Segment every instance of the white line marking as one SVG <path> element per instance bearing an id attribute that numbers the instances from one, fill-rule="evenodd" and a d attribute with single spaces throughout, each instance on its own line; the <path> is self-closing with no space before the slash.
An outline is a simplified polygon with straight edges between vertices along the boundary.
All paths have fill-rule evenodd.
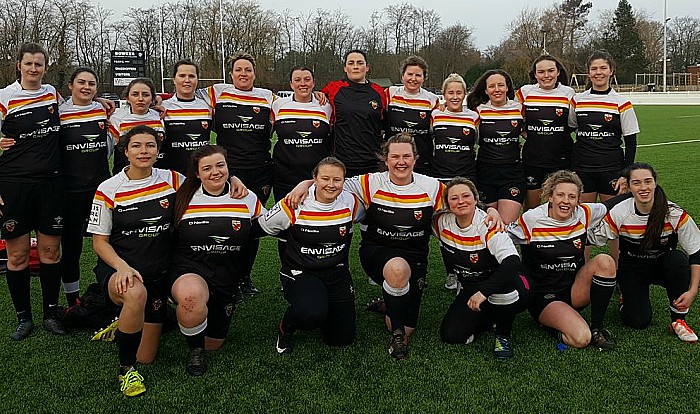
<path id="1" fill-rule="evenodd" d="M 700 114 L 696 115 L 690 115 L 680 116 L 676 116 L 676 118 L 693 118 L 700 117 Z"/>
<path id="2" fill-rule="evenodd" d="M 694 140 L 679 141 L 665 142 L 660 143 L 648 144 L 639 145 L 636 147 L 648 147 L 659 146 L 670 145 L 687 143 L 700 142 L 700 139 L 696 139 Z"/>

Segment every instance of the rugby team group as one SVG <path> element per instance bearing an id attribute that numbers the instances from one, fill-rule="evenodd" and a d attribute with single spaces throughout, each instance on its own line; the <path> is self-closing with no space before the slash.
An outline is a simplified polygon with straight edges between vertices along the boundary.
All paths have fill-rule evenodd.
<path id="1" fill-rule="evenodd" d="M 382 295 L 366 307 L 384 317 L 389 336 L 388 355 L 398 360 L 408 357 L 410 336 L 416 328 L 426 279 L 430 235 L 437 237 L 446 271 L 445 287 L 458 291 L 439 328 L 443 342 L 468 345 L 477 335 L 493 331 L 495 358 L 513 358 L 512 327 L 517 314 L 525 311 L 569 347 L 613 350 L 615 341 L 604 320 L 616 286 L 620 290 L 620 318 L 626 326 L 644 330 L 652 320 L 649 285 L 663 285 L 668 295 L 670 331 L 685 343 L 698 341 L 685 319 L 700 283 L 700 231 L 690 215 L 666 197 L 653 166 L 635 161 L 638 125 L 632 103 L 609 86 L 616 67 L 612 56 L 604 50 L 593 51 L 587 62 L 588 86 L 579 94 L 567 85 L 566 70 L 557 58 L 544 54 L 532 62 L 531 83 L 516 89 L 505 70 L 487 70 L 469 90 L 462 76 L 452 73 L 442 84 L 443 101 L 422 87 L 429 69 L 419 56 L 408 57 L 400 69 L 402 85 L 382 88 L 368 79 L 367 53 L 356 49 L 343 56 L 344 78 L 315 91 L 313 70 L 299 65 L 290 70 L 291 97 L 278 98 L 270 90 L 255 87 L 255 58 L 245 53 L 230 58 L 231 83 L 198 88 L 199 67 L 191 60 L 180 60 L 173 67 L 174 96 L 161 102 L 150 78 L 135 78 L 125 90 L 126 106 L 115 111 L 113 101 L 97 98 L 98 77 L 91 68 L 76 68 L 69 80 L 70 99 L 64 100 L 53 86 L 43 83 L 49 56 L 40 44 L 24 43 L 17 56 L 18 81 L 0 90 L 0 232 L 8 253 L 6 279 L 19 322 L 10 339 L 23 340 L 35 330 L 30 302 L 30 236 L 36 232 L 44 330 L 64 336 L 67 332 L 57 312 L 62 284 L 68 306 L 78 305 L 83 237 L 90 234 L 96 255 L 95 278 L 118 319 L 94 335 L 96 340 L 118 340 L 119 386 L 125 396 L 141 395 L 147 389 L 136 364 L 154 362 L 169 301 L 174 303 L 178 324 L 189 349 L 185 370 L 196 377 L 207 372 L 206 353 L 223 347 L 240 296 L 257 294 L 251 275 L 261 236 L 277 236 L 282 292 L 289 304 L 278 325 L 276 352 L 291 354 L 295 331 L 320 329 L 324 341 L 331 346 L 350 346 L 356 337 L 356 303 L 349 261 L 354 224 L 358 222 L 361 236 L 358 253 L 363 270 Z M 590 245 L 607 245 L 611 254 L 590 255 Z M 590 322 L 579 313 L 590 304 Z M 214 131 L 217 145 L 209 144 Z M 271 194 L 275 203 L 266 209 Z"/>

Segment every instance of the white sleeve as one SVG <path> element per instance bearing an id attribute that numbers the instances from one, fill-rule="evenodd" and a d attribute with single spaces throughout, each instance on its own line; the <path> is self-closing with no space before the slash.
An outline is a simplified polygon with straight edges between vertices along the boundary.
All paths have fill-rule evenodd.
<path id="1" fill-rule="evenodd" d="M 621 113 L 620 118 L 621 127 L 623 136 L 628 136 L 634 134 L 638 134 L 640 131 L 636 114 L 632 105 L 628 100 L 620 108 Z"/>
<path id="2" fill-rule="evenodd" d="M 576 129 L 578 128 L 577 119 L 574 102 L 574 98 L 571 98 L 569 107 L 568 124 L 569 127 Z"/>
<path id="3" fill-rule="evenodd" d="M 510 223 L 507 227 L 507 231 L 509 236 L 513 243 L 522 245 L 523 244 L 529 244 L 523 228 L 524 223 L 522 223 L 522 219 L 519 219 Z"/>
<path id="4" fill-rule="evenodd" d="M 679 219 L 676 231 L 678 234 L 678 238 L 679 244 L 686 254 L 691 255 L 699 251 L 700 251 L 700 231 L 697 226 L 692 217 L 684 211 Z"/>
<path id="5" fill-rule="evenodd" d="M 111 235 L 112 227 L 112 216 L 114 204 L 110 198 L 102 192 L 102 188 L 98 188 L 94 197 L 89 218 L 87 230 L 89 233 L 101 235 Z"/>
<path id="6" fill-rule="evenodd" d="M 589 243 L 596 246 L 602 246 L 606 244 L 608 240 L 618 239 L 618 230 L 610 214 L 608 214 L 594 227 L 590 228 L 587 235 Z"/>
<path id="7" fill-rule="evenodd" d="M 262 229 L 267 233 L 271 235 L 275 235 L 286 229 L 290 228 L 293 223 L 294 212 L 287 206 L 284 199 L 282 199 L 263 215 L 260 216 L 258 221 Z"/>
<path id="8" fill-rule="evenodd" d="M 487 247 L 489 251 L 497 260 L 500 263 L 507 257 L 514 255 L 518 256 L 518 253 L 513 242 L 506 232 L 489 232 L 486 237 L 487 239 Z"/>

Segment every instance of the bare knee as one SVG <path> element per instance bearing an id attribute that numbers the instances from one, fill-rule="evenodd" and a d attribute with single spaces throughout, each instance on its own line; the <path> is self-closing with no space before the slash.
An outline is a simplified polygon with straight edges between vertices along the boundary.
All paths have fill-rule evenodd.
<path id="1" fill-rule="evenodd" d="M 144 309 L 147 299 L 147 291 L 145 287 L 142 283 L 134 281 L 134 286 L 129 288 L 122 294 L 123 306 L 129 308 L 140 309 Z"/>
<path id="2" fill-rule="evenodd" d="M 591 340 L 591 333 L 589 329 L 580 329 L 575 331 L 565 333 L 564 336 L 565 342 L 570 346 L 576 348 L 584 348 L 588 346 Z"/>
<path id="3" fill-rule="evenodd" d="M 598 254 L 590 260 L 595 265 L 594 274 L 601 277 L 605 277 L 610 278 L 615 277 L 616 273 L 616 262 L 610 255 L 606 254 Z"/>
<path id="4" fill-rule="evenodd" d="M 8 251 L 8 267 L 12 270 L 23 269 L 27 267 L 29 262 L 29 249 L 13 249 L 12 251 Z"/>
<path id="5" fill-rule="evenodd" d="M 59 243 L 55 243 L 51 242 L 53 243 L 40 244 L 37 249 L 39 257 L 41 263 L 51 264 L 58 263 L 60 259 L 60 254 Z"/>
<path id="6" fill-rule="evenodd" d="M 383 269 L 383 275 L 387 283 L 392 287 L 398 288 L 406 286 L 411 276 L 411 270 L 409 264 L 402 258 L 391 258 L 385 265 Z"/>

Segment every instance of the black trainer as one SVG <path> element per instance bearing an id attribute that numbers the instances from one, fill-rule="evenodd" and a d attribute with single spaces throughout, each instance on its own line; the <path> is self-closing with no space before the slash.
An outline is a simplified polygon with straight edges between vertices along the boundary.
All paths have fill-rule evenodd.
<path id="1" fill-rule="evenodd" d="M 19 341 L 24 339 L 28 337 L 32 332 L 34 328 L 33 320 L 29 319 L 20 320 L 14 333 L 10 334 L 10 338 L 15 341 Z"/>
<path id="2" fill-rule="evenodd" d="M 252 296 L 253 296 L 259 293 L 259 290 L 258 290 L 250 279 L 246 279 L 241 281 L 239 287 L 240 292 L 245 295 Z"/>
<path id="3" fill-rule="evenodd" d="M 388 350 L 390 355 L 397 360 L 401 360 L 407 358 L 408 354 L 408 338 L 403 328 L 396 328 L 392 333 L 392 337 L 390 341 Z"/>
<path id="4" fill-rule="evenodd" d="M 190 375 L 197 376 L 202 376 L 207 370 L 206 360 L 205 355 L 205 350 L 202 348 L 195 348 L 190 351 L 190 353 L 186 369 L 186 370 Z"/>
<path id="5" fill-rule="evenodd" d="M 278 354 L 283 355 L 288 355 L 292 353 L 293 349 L 293 334 L 289 333 L 290 334 L 286 334 L 279 330 L 276 343 L 276 350 Z"/>
<path id="6" fill-rule="evenodd" d="M 609 351 L 614 349 L 615 344 L 612 338 L 613 336 L 611 332 L 606 329 L 600 328 L 595 328 L 591 330 L 591 334 L 592 332 L 590 346 L 595 347 L 602 351 Z"/>
<path id="7" fill-rule="evenodd" d="M 42 321 L 42 327 L 46 330 L 54 334 L 59 335 L 65 335 L 68 333 L 63 324 L 55 317 L 50 317 Z"/>
<path id="8" fill-rule="evenodd" d="M 366 310 L 370 312 L 378 313 L 382 315 L 386 315 L 387 311 L 385 302 L 383 298 L 377 298 L 372 301 L 366 305 Z"/>

